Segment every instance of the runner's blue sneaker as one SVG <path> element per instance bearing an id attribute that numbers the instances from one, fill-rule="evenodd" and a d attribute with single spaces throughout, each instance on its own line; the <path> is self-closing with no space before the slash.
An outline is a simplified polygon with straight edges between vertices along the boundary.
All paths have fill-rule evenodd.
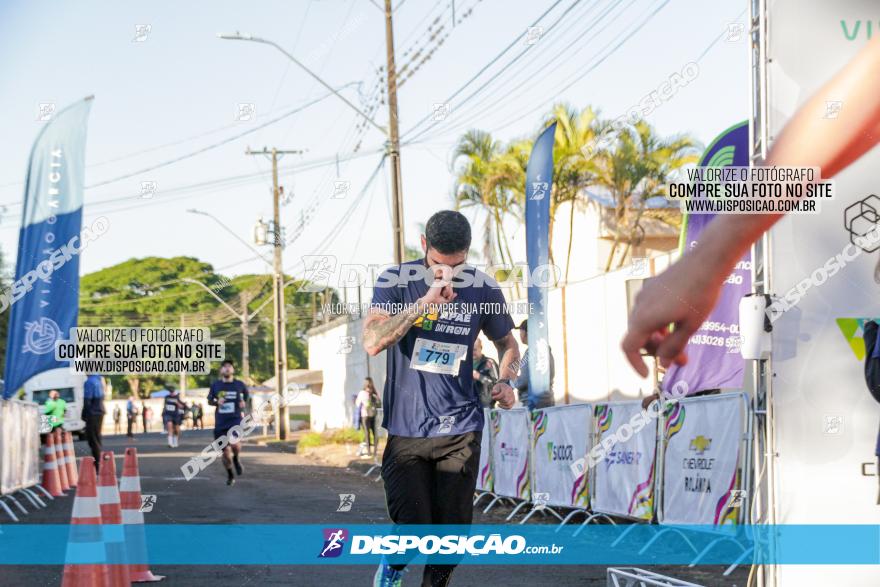
<path id="1" fill-rule="evenodd" d="M 374 576 L 373 587 L 402 587 L 402 578 L 407 569 L 396 570 L 391 567 L 387 562 L 386 558 L 384 556 Z"/>

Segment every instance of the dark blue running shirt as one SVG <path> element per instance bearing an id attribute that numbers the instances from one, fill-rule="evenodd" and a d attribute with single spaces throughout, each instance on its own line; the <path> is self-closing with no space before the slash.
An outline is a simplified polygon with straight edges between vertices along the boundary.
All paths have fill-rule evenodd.
<path id="1" fill-rule="evenodd" d="M 439 313 L 422 315 L 399 342 L 387 349 L 387 369 L 383 403 L 384 413 L 382 425 L 393 435 L 408 437 L 431 437 L 453 435 L 482 430 L 484 417 L 477 389 L 472 376 L 472 345 L 482 330 L 491 341 L 501 339 L 509 333 L 514 325 L 506 307 L 506 301 L 497 283 L 482 272 L 472 267 L 466 267 L 454 287 L 457 297 Z M 423 278 L 411 278 L 401 285 L 395 285 L 402 267 L 404 275 L 425 267 L 423 259 L 392 267 L 381 274 L 375 286 L 372 301 L 375 306 L 392 314 L 398 314 L 405 305 L 411 304 L 428 292 L 429 285 Z"/>
<path id="2" fill-rule="evenodd" d="M 216 405 L 215 418 L 215 430 L 225 430 L 242 422 L 242 412 L 239 402 L 248 400 L 248 391 L 244 382 L 235 379 L 230 382 L 217 380 L 212 383 L 207 398 L 209 405 Z M 217 400 L 224 399 L 224 405 L 218 405 Z"/>

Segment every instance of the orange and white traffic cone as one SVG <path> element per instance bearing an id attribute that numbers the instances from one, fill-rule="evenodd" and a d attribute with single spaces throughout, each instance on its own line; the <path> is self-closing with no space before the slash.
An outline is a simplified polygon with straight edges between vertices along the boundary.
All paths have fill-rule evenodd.
<path id="1" fill-rule="evenodd" d="M 122 525 L 122 518 L 120 496 L 117 485 L 114 453 L 109 450 L 101 453 L 101 463 L 98 481 L 98 498 L 103 526 L 103 532 L 107 556 L 109 581 L 106 587 L 127 587 L 131 585 L 128 566 L 126 562 L 124 529 Z"/>
<path id="2" fill-rule="evenodd" d="M 42 486 L 54 497 L 59 497 L 65 495 L 62 490 L 58 469 L 58 465 L 55 456 L 54 435 L 50 433 L 46 435 L 46 442 L 43 447 L 44 460 L 43 469 L 43 479 Z"/>
<path id="3" fill-rule="evenodd" d="M 63 573 L 62 587 L 97 587 L 107 585 L 108 575 L 104 561 L 105 553 L 102 536 L 101 514 L 96 484 L 95 464 L 93 457 L 86 457 L 81 460 L 80 482 L 76 491 L 71 519 L 71 527 L 67 550 L 66 562 Z M 83 558 L 102 561 L 84 563 L 80 562 Z"/>
<path id="4" fill-rule="evenodd" d="M 66 461 L 68 476 L 68 482 L 71 487 L 76 487 L 78 482 L 78 477 L 76 463 L 75 451 L 73 445 L 72 433 L 67 431 L 63 431 L 64 447 L 64 452 Z"/>
<path id="5" fill-rule="evenodd" d="M 151 582 L 160 581 L 166 577 L 155 575 L 151 572 L 147 563 L 147 552 L 143 513 L 141 509 L 141 501 L 140 482 L 137 459 L 137 450 L 130 446 L 125 452 L 122 476 L 120 482 L 120 494 L 127 560 L 144 562 L 130 565 L 130 577 L 132 582 Z"/>
<path id="6" fill-rule="evenodd" d="M 60 428 L 55 428 L 51 434 L 54 438 L 55 458 L 62 491 L 69 491 L 71 487 L 68 480 L 67 465 L 63 447 L 63 442 Z"/>

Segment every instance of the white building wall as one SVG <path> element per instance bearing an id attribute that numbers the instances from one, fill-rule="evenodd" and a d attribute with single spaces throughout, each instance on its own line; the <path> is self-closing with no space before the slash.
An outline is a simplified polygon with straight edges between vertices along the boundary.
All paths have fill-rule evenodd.
<path id="1" fill-rule="evenodd" d="M 381 392 L 385 378 L 385 353 L 369 358 L 362 345 L 362 319 L 349 320 L 342 318 L 323 326 L 313 329 L 309 334 L 308 345 L 309 369 L 323 371 L 323 382 L 320 395 L 312 394 L 310 410 L 311 429 L 318 432 L 352 426 L 353 417 L 354 397 L 361 388 L 365 377 L 372 376 L 377 389 Z"/>

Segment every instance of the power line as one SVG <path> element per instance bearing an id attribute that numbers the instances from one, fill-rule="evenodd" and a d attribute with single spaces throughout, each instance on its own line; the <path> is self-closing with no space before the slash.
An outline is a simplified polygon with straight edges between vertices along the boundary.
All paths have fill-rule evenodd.
<path id="1" fill-rule="evenodd" d="M 594 18 L 588 20 L 589 26 L 584 30 L 578 31 L 573 40 L 530 72 L 528 66 L 535 63 L 536 59 L 532 59 L 499 86 L 492 87 L 493 92 L 487 94 L 471 106 L 471 111 L 467 118 L 452 125 L 444 125 L 443 134 L 447 134 L 468 126 L 475 120 L 485 121 L 481 118 L 487 111 L 497 115 L 496 106 L 500 103 L 504 103 L 507 93 L 503 88 L 507 86 L 522 87 L 522 80 L 517 84 L 517 79 L 529 81 L 532 88 L 541 88 L 540 81 L 548 77 L 567 62 L 562 58 L 567 54 L 577 54 L 581 49 L 571 51 L 571 47 L 580 41 L 587 40 L 583 45 L 589 44 L 595 37 L 587 35 L 619 6 L 623 0 L 616 0 L 611 5 L 607 6 L 605 10 Z M 541 53 L 533 52 L 534 56 L 545 55 L 548 47 L 554 45 L 556 41 L 563 40 L 563 37 L 550 37 L 550 41 L 542 41 L 546 38 L 543 34 L 541 43 L 544 49 Z M 605 25 L 606 29 L 624 13 L 636 0 L 631 1 Z M 463 101 L 462 105 L 471 98 L 484 91 L 488 87 L 488 83 L 480 88 Z M 550 70 L 545 66 L 549 63 L 558 64 Z M 568 19 L 570 23 L 588 19 Z M 460 104 L 455 111 L 460 115 L 462 108 Z M 420 136 L 431 129 L 425 129 L 416 136 Z M 586 7 L 588 11 L 599 3 Z M 478 107 L 486 103 L 483 108 Z"/>
<path id="2" fill-rule="evenodd" d="M 662 0 L 662 2 L 640 23 L 627 35 L 618 41 L 609 52 L 602 56 L 593 64 L 562 88 L 554 91 L 554 96 L 563 93 L 576 83 L 591 73 L 628 41 L 634 37 L 647 23 L 655 17 L 657 13 L 668 4 L 670 0 Z M 538 106 L 528 111 L 522 116 L 528 116 L 540 110 L 543 106 Z M 511 122 L 496 128 L 496 131 L 511 125 Z"/>
<path id="3" fill-rule="evenodd" d="M 98 187 L 126 179 L 165 167 L 207 152 L 265 128 L 296 113 L 300 112 L 334 94 L 331 92 L 320 97 L 304 105 L 267 122 L 254 127 L 220 141 L 166 161 L 93 184 L 84 187 L 87 189 Z"/>
<path id="4" fill-rule="evenodd" d="M 146 206 L 165 204 L 194 195 L 192 192 L 211 191 L 212 193 L 241 186 L 261 180 L 268 172 L 257 172 L 198 182 L 161 191 L 162 196 L 150 199 L 144 199 L 141 194 L 113 197 L 86 204 L 85 209 L 90 213 L 89 218 L 96 217 L 91 212 L 116 213 Z M 336 164 L 337 157 L 326 157 L 279 168 L 279 171 L 295 171 L 299 173 Z M 368 157 L 383 152 L 382 148 L 375 148 L 361 153 L 344 155 L 337 160 L 346 161 Z M 139 202 L 126 208 L 109 209 L 105 206 L 132 202 Z M 13 225 L 0 226 L 0 230 L 19 229 Z M 168 197 L 169 194 L 179 194 L 176 198 Z M 22 206 L 22 201 L 16 204 Z"/>
<path id="5" fill-rule="evenodd" d="M 525 33 L 517 35 L 517 37 L 467 81 L 443 102 L 449 103 L 482 75 L 486 71 L 497 62 L 513 47 L 514 47 Z M 404 137 L 426 122 L 431 121 L 433 115 L 429 114 L 418 121 L 408 130 L 401 134 Z M 555 0 L 552 5 L 539 16 L 530 26 L 535 26 L 548 14 L 561 3 L 562 0 Z M 574 4 L 578 3 L 582 0 L 575 0 Z"/>

